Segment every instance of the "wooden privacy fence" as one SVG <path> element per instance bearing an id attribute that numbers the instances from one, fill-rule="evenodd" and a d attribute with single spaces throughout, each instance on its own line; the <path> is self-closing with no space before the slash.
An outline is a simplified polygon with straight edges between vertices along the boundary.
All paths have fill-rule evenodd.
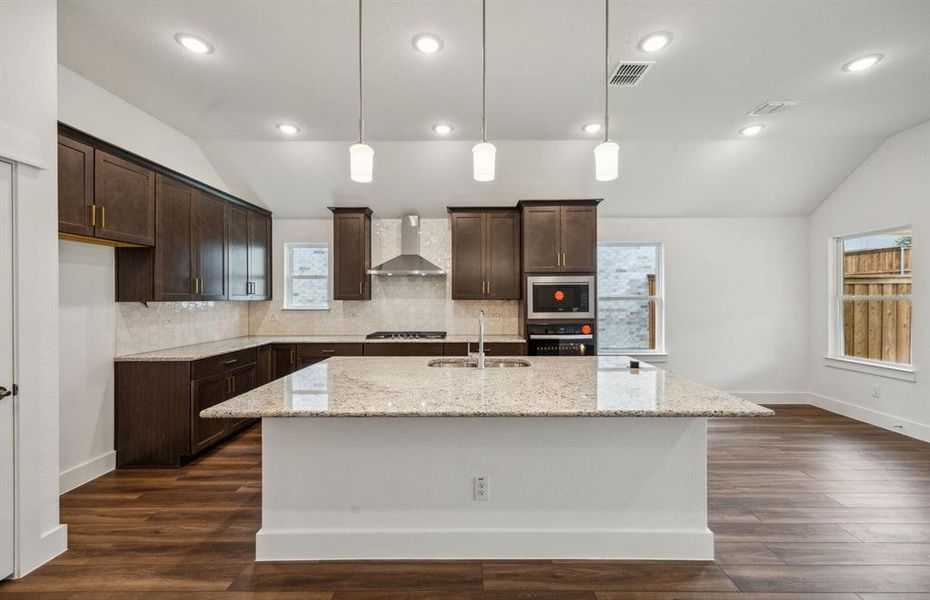
<path id="1" fill-rule="evenodd" d="M 845 252 L 843 270 L 843 338 L 845 355 L 889 362 L 910 364 L 911 336 L 911 247 L 895 247 L 888 248 Z"/>

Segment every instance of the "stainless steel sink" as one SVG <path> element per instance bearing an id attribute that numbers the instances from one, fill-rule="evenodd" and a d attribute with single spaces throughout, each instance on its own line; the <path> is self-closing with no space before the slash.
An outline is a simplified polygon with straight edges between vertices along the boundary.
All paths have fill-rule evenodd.
<path id="1" fill-rule="evenodd" d="M 520 359 L 506 358 L 497 359 L 493 358 L 485 359 L 485 368 L 512 368 L 527 367 L 531 366 L 529 362 Z"/>
<path id="2" fill-rule="evenodd" d="M 442 358 L 440 359 L 434 359 L 428 362 L 428 367 L 451 368 L 477 368 L 477 363 L 474 359 L 466 358 Z M 512 368 L 527 367 L 531 366 L 529 362 L 521 359 L 507 358 L 485 358 L 485 368 Z"/>

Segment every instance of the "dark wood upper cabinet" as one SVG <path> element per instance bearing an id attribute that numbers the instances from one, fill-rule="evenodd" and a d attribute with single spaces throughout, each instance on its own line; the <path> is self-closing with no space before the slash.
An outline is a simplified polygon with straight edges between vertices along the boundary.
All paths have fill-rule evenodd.
<path id="1" fill-rule="evenodd" d="M 201 300 L 227 300 L 226 275 L 226 202 L 203 192 L 197 192 L 192 206 L 191 229 L 193 257 L 193 272 L 196 279 L 196 299 Z"/>
<path id="2" fill-rule="evenodd" d="M 248 277 L 251 293 L 249 300 L 272 300 L 271 271 L 271 216 L 251 211 L 248 216 Z"/>
<path id="3" fill-rule="evenodd" d="M 516 209 L 478 209 L 449 207 L 452 236 L 452 299 L 520 299 L 520 215 Z"/>
<path id="4" fill-rule="evenodd" d="M 523 271 L 529 273 L 565 272 L 578 273 L 592 273 L 596 271 L 597 225 L 597 205 L 601 200 L 579 200 L 575 201 L 521 201 L 523 235 Z"/>
<path id="5" fill-rule="evenodd" d="M 230 300 L 249 300 L 251 291 L 249 275 L 249 218 L 250 212 L 246 209 L 231 205 L 227 209 L 227 257 L 228 261 L 227 278 L 227 287 Z"/>
<path id="6" fill-rule="evenodd" d="M 159 242 L 154 249 L 154 292 L 152 300 L 161 301 L 179 301 L 195 299 L 198 288 L 193 267 L 194 257 L 192 230 L 193 208 L 198 191 L 183 183 L 158 174 L 156 185 L 158 200 L 156 214 Z M 119 249 L 117 259 L 119 264 L 123 256 L 130 256 L 142 252 L 152 252 L 147 250 Z"/>
<path id="7" fill-rule="evenodd" d="M 367 208 L 329 208 L 334 214 L 333 259 L 334 300 L 371 300 L 371 277 L 367 272 L 371 265 L 371 210 Z"/>
<path id="8" fill-rule="evenodd" d="M 95 153 L 94 184 L 94 204 L 97 208 L 95 236 L 113 241 L 150 246 L 155 244 L 155 173 L 151 170 L 97 149 Z"/>
<path id="9" fill-rule="evenodd" d="M 94 229 L 93 222 L 96 216 L 91 214 L 94 209 L 93 203 L 94 187 L 94 150 L 91 146 L 59 135 L 58 146 L 58 167 L 59 171 L 58 208 L 59 231 L 67 234 L 94 237 Z"/>

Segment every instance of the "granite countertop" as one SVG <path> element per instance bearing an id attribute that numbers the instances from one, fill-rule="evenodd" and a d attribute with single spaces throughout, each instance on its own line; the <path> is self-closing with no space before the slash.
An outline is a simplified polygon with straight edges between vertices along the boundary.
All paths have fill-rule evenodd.
<path id="1" fill-rule="evenodd" d="M 159 361 L 192 361 L 273 343 L 438 343 L 477 343 L 479 336 L 475 335 L 449 335 L 442 340 L 428 339 L 411 340 L 407 339 L 368 339 L 363 335 L 323 335 L 301 336 L 247 336 L 135 354 L 117 356 L 114 360 L 118 362 Z M 515 335 L 485 335 L 485 343 L 524 343 L 525 338 Z"/>
<path id="2" fill-rule="evenodd" d="M 767 416 L 775 413 L 761 406 L 644 363 L 636 372 L 628 368 L 630 358 L 619 356 L 565 357 L 534 356 L 520 357 L 532 366 L 521 368 L 429 368 L 427 357 L 333 357 L 207 409 L 200 414 L 207 418 L 285 417 L 705 417 Z"/>

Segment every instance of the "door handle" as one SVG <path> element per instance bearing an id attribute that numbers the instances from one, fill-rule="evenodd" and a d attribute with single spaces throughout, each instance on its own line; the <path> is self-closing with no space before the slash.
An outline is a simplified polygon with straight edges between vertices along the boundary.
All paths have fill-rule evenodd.
<path id="1" fill-rule="evenodd" d="M 96 227 L 96 204 L 91 204 L 90 207 L 91 225 L 92 227 Z"/>
<path id="2" fill-rule="evenodd" d="M 8 397 L 13 395 L 13 391 L 7 389 L 7 388 L 0 386 L 0 399 Z"/>
<path id="3" fill-rule="evenodd" d="M 104 229 L 106 228 L 106 217 L 105 206 L 101 206 L 101 228 Z"/>

